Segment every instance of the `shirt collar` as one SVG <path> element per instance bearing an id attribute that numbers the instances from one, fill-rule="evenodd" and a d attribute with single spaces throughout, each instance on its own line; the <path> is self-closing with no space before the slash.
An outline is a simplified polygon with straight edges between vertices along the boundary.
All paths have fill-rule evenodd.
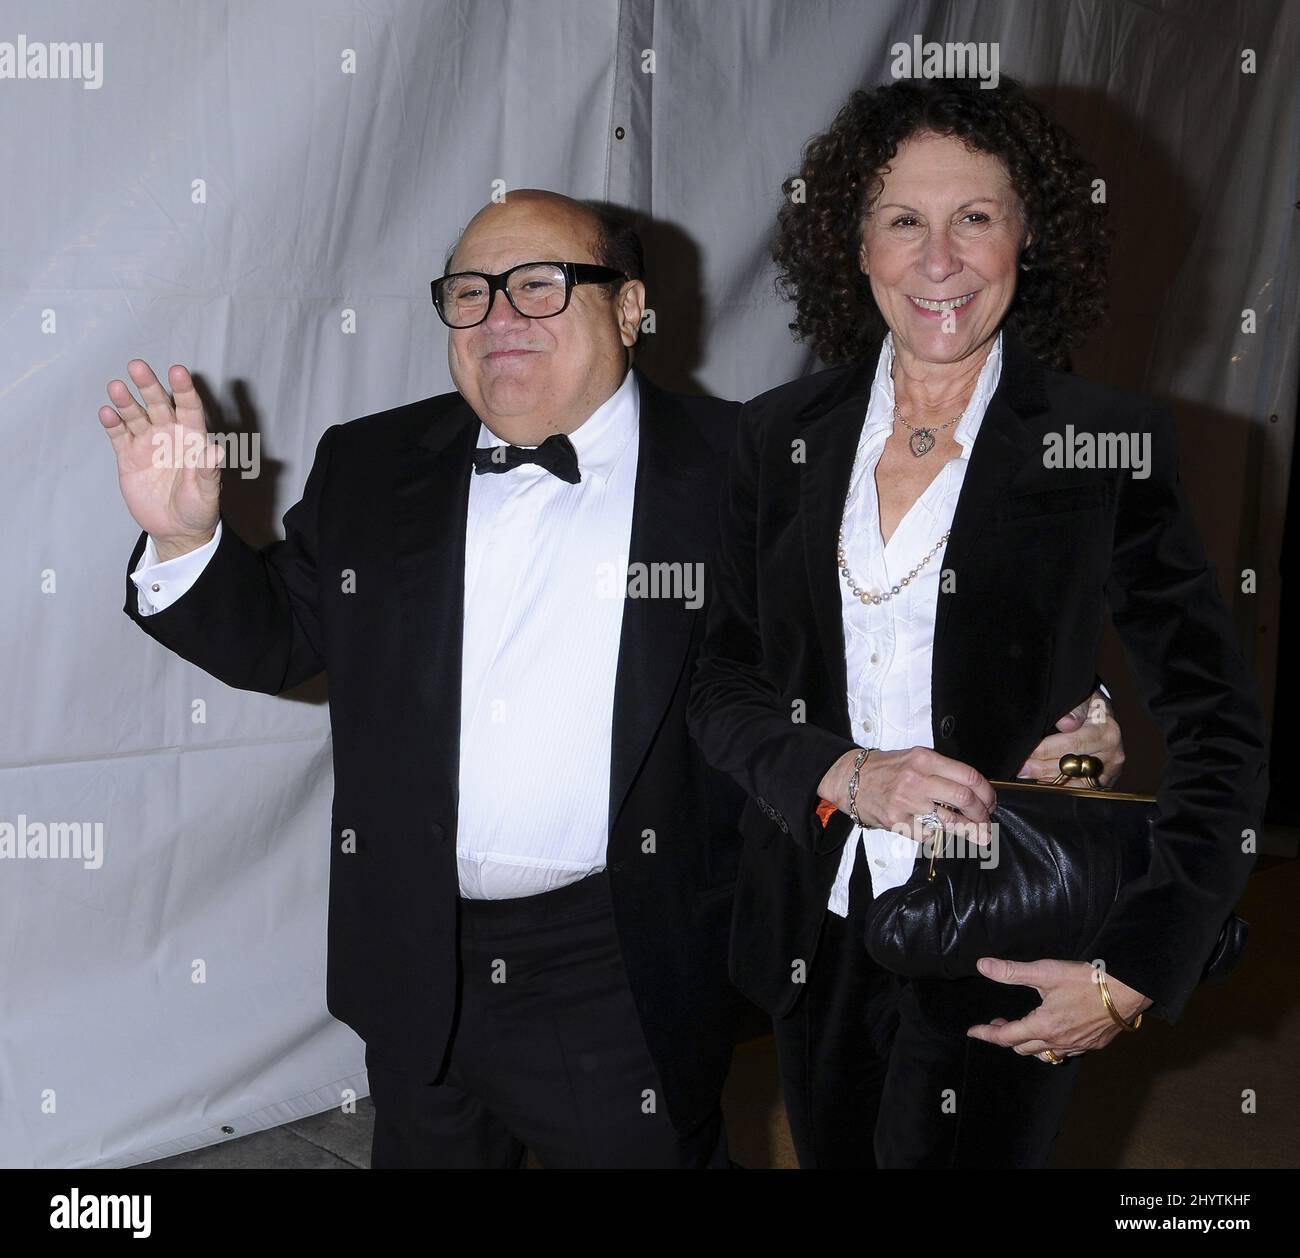
<path id="1" fill-rule="evenodd" d="M 619 386 L 579 427 L 568 434 L 577 455 L 579 469 L 584 480 L 591 475 L 605 483 L 612 475 L 639 424 L 639 391 L 634 372 L 629 368 Z M 506 444 L 481 423 L 477 444 L 479 449 Z"/>
<path id="2" fill-rule="evenodd" d="M 968 459 L 986 410 L 1000 379 L 1003 335 L 999 329 L 966 408 L 953 433 L 954 438 L 962 447 L 962 458 Z M 892 332 L 888 332 L 883 341 L 871 390 L 864 436 L 879 431 L 890 431 L 893 423 L 894 392 L 892 377 L 894 350 Z"/>

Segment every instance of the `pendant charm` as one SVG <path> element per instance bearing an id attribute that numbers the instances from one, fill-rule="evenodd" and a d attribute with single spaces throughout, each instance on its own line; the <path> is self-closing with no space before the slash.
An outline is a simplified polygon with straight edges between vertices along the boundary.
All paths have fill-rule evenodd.
<path id="1" fill-rule="evenodd" d="M 916 428 L 910 438 L 909 445 L 914 456 L 919 458 L 928 453 L 936 444 L 933 430 L 928 428 Z"/>

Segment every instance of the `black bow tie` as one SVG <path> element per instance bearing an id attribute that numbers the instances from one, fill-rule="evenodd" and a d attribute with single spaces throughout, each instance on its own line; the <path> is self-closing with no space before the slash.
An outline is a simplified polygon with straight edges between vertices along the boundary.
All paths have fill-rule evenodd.
<path id="1" fill-rule="evenodd" d="M 565 434 L 553 434 L 536 448 L 522 448 L 512 445 L 500 445 L 474 449 L 474 470 L 478 474 L 486 472 L 504 472 L 525 463 L 536 463 L 566 483 L 577 484 L 581 479 L 576 451 Z"/>

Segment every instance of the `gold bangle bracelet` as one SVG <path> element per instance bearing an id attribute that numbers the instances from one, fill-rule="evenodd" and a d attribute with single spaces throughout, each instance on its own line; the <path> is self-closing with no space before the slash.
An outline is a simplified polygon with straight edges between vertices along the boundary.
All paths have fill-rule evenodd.
<path id="1" fill-rule="evenodd" d="M 1142 1020 L 1142 1012 L 1138 1013 L 1132 1024 L 1126 1022 L 1118 1013 L 1108 989 L 1104 972 L 1098 967 L 1095 971 L 1099 988 L 1104 1005 L 1113 1020 L 1123 1029 L 1131 1032 L 1135 1031 L 1140 1027 Z"/>

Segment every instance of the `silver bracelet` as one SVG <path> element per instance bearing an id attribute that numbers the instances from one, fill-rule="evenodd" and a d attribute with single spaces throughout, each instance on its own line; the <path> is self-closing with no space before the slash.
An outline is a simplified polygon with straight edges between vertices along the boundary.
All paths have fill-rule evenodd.
<path id="1" fill-rule="evenodd" d="M 861 828 L 865 828 L 857 812 L 856 803 L 859 781 L 859 773 L 874 748 L 860 749 L 855 759 L 848 787 L 849 805 L 849 814 L 854 824 Z"/>

